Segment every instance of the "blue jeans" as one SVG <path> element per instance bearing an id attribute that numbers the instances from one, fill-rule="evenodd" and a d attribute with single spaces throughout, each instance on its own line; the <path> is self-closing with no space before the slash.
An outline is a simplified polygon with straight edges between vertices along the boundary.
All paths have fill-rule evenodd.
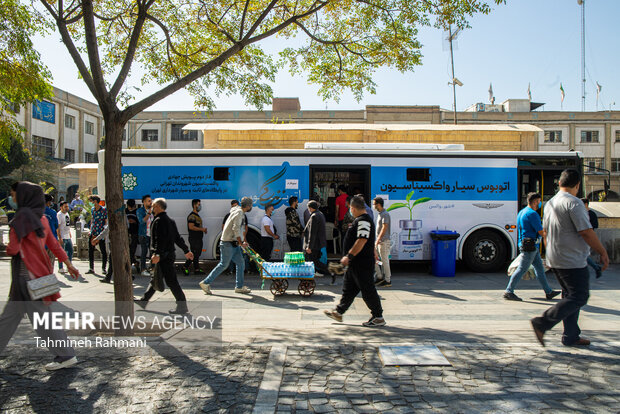
<path id="1" fill-rule="evenodd" d="M 525 274 L 531 265 L 533 265 L 535 271 L 536 277 L 545 293 L 551 293 L 552 291 L 547 281 L 544 268 L 540 254 L 538 250 L 528 252 L 520 251 L 523 258 L 519 266 L 512 275 L 505 292 L 514 293 L 514 290 L 524 274 Z"/>
<path id="2" fill-rule="evenodd" d="M 73 245 L 71 239 L 62 239 L 62 246 L 65 251 L 67 254 L 69 261 L 72 261 L 73 253 Z M 59 261 L 59 269 L 63 269 L 63 263 Z"/>
<path id="3" fill-rule="evenodd" d="M 231 242 L 220 242 L 220 262 L 201 283 L 210 284 L 222 273 L 227 269 L 231 261 L 236 265 L 236 288 L 240 288 L 243 287 L 244 279 L 245 261 L 240 246 L 234 247 Z"/>
<path id="4" fill-rule="evenodd" d="M 146 262 L 149 250 L 150 242 L 150 237 L 148 236 L 139 236 L 139 240 L 141 251 L 141 258 L 140 263 L 141 269 L 139 270 L 143 271 L 146 270 Z"/>

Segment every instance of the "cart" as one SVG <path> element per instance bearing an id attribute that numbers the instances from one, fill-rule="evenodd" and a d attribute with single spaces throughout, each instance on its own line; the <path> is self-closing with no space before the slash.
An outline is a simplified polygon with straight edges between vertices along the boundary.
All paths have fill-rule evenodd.
<path id="1" fill-rule="evenodd" d="M 304 276 L 288 274 L 281 274 L 276 277 L 268 270 L 270 262 L 266 262 L 258 253 L 248 246 L 243 248 L 244 251 L 253 262 L 257 265 L 263 281 L 260 289 L 264 289 L 265 280 L 271 280 L 270 289 L 271 293 L 275 296 L 280 296 L 285 293 L 289 286 L 289 280 L 299 280 L 298 290 L 299 294 L 306 297 L 310 297 L 314 293 L 316 285 L 314 278 L 314 271 L 311 276 Z"/>

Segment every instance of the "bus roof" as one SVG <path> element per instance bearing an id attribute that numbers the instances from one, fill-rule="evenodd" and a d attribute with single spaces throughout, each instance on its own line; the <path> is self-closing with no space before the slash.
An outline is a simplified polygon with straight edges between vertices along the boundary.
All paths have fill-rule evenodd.
<path id="1" fill-rule="evenodd" d="M 382 150 L 379 155 L 375 149 L 244 149 L 122 149 L 123 156 L 137 157 L 152 156 L 156 157 L 177 156 L 189 157 L 194 156 L 265 156 L 340 156 L 346 155 L 351 156 L 408 157 L 415 156 L 430 157 L 434 156 L 441 157 L 482 157 L 513 158 L 565 158 L 582 157 L 581 152 L 571 151 L 489 151 L 454 150 L 447 151 L 437 150 L 417 150 L 395 149 Z"/>
<path id="2" fill-rule="evenodd" d="M 306 123 L 300 124 L 252 123 L 191 123 L 182 128 L 186 130 L 238 130 L 242 131 L 247 130 L 271 130 L 276 131 L 299 130 L 361 130 L 384 131 L 500 131 L 523 132 L 542 132 L 543 130 L 533 125 L 527 124 L 483 124 L 477 125 L 461 124 L 457 125 L 437 124 L 379 124 L 357 123 Z"/>

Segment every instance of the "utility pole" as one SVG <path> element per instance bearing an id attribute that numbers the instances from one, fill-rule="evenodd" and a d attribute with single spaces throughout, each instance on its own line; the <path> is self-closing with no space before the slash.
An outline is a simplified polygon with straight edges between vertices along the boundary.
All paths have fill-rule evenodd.
<path id="1" fill-rule="evenodd" d="M 456 85 L 454 81 L 455 77 L 454 69 L 453 46 L 453 35 L 451 29 L 451 25 L 449 25 L 449 41 L 450 47 L 451 65 L 452 77 L 453 99 L 454 119 L 454 123 L 456 126 L 457 122 L 457 116 L 456 95 Z"/>
<path id="2" fill-rule="evenodd" d="M 585 112 L 586 88 L 585 58 L 585 0 L 578 0 L 578 4 L 581 5 L 581 47 L 582 79 L 582 112 Z"/>

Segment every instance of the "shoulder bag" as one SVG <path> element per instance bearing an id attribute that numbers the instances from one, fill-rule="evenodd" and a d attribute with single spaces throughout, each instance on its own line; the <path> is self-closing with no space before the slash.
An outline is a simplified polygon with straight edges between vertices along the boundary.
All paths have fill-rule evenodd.
<path id="1" fill-rule="evenodd" d="M 47 275 L 41 277 L 37 277 L 28 270 L 30 280 L 27 281 L 27 290 L 32 300 L 38 300 L 48 296 L 50 296 L 60 292 L 60 284 L 53 272 Z M 43 245 L 39 242 L 41 253 L 45 258 L 49 258 L 44 249 Z M 22 265 L 26 267 L 23 252 L 20 248 L 20 253 L 22 261 Z"/>

